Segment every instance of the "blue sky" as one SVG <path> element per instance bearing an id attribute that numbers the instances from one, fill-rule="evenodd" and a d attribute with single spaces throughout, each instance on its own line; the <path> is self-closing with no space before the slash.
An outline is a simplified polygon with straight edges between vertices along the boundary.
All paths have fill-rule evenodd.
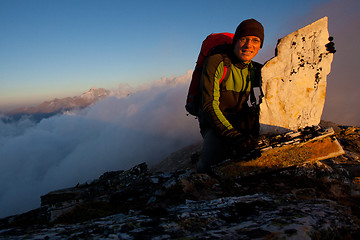
<path id="1" fill-rule="evenodd" d="M 184 75 L 189 70 L 193 69 L 202 40 L 210 33 L 228 31 L 232 33 L 241 21 L 248 18 L 254 18 L 262 22 L 265 28 L 265 43 L 256 60 L 262 63 L 272 57 L 277 39 L 329 14 L 336 15 L 336 4 L 350 5 L 349 11 L 359 14 L 359 5 L 356 0 L 330 0 L 276 1 L 261 0 L 255 1 L 218 1 L 208 0 L 204 1 L 190 0 L 177 1 L 169 0 L 138 1 L 94 0 L 0 0 L 0 111 L 19 105 L 28 105 L 55 98 L 78 95 L 93 87 L 115 89 L 121 84 L 127 83 L 133 86 L 165 77 Z M 331 24 L 337 21 L 329 16 L 329 29 L 331 35 Z"/>

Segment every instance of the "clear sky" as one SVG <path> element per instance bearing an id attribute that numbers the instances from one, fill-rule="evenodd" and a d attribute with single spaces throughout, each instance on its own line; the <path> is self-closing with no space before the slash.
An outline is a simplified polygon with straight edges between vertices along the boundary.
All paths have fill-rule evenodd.
<path id="1" fill-rule="evenodd" d="M 118 0 L 0 0 L 0 112 L 16 105 L 28 105 L 55 98 L 78 95 L 93 87 L 115 89 L 121 84 L 127 83 L 133 86 L 165 77 L 184 75 L 189 70 L 193 69 L 202 40 L 210 33 L 227 31 L 232 32 L 243 19 L 252 18 L 259 20 L 265 26 L 265 43 L 256 60 L 262 63 L 272 57 L 277 39 L 327 15 L 340 15 L 345 16 L 350 12 L 342 12 L 342 6 L 337 10 L 336 5 L 350 5 L 351 14 L 360 14 L 358 0 L 304 0 L 300 1 L 262 0 L 253 1 L 185 0 L 122 1 Z M 331 25 L 339 20 L 329 17 L 329 30 L 331 35 Z"/>

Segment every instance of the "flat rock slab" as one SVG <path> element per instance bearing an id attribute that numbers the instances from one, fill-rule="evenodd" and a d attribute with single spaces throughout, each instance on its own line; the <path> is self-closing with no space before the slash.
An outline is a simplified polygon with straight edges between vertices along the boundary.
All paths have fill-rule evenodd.
<path id="1" fill-rule="evenodd" d="M 329 131 L 322 135 L 301 143 L 286 144 L 282 146 L 264 149 L 260 157 L 250 160 L 232 160 L 224 163 L 215 169 L 217 175 L 227 178 L 238 178 L 256 175 L 288 168 L 310 162 L 313 162 L 335 157 L 344 154 L 344 151 L 334 135 L 334 132 Z"/>
<path id="2" fill-rule="evenodd" d="M 327 83 L 326 79 L 331 69 L 331 63 L 333 59 L 333 54 L 328 52 L 325 45 L 329 42 L 329 35 L 327 27 L 328 21 L 327 16 L 305 27 L 294 32 L 279 40 L 276 50 L 276 56 L 267 62 L 262 69 L 262 89 L 264 93 L 264 97 L 260 107 L 260 113 L 261 133 L 267 133 L 272 132 L 279 133 L 320 124 L 323 108 L 325 101 L 326 87 Z"/>

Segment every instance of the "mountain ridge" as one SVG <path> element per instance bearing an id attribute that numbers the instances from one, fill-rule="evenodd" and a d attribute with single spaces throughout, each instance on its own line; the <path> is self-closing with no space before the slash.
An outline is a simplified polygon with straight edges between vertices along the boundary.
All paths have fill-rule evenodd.
<path id="1" fill-rule="evenodd" d="M 6 116 L 10 118 L 10 120 L 15 121 L 20 119 L 25 116 L 28 116 L 32 119 L 37 122 L 44 118 L 48 118 L 55 115 L 64 113 L 68 111 L 72 111 L 78 109 L 82 109 L 87 107 L 106 97 L 111 96 L 112 92 L 103 88 L 97 88 L 93 87 L 86 92 L 85 92 L 78 96 L 69 97 L 61 98 L 55 98 L 49 101 L 45 101 L 36 106 L 32 107 L 24 107 L 15 109 L 6 113 Z"/>

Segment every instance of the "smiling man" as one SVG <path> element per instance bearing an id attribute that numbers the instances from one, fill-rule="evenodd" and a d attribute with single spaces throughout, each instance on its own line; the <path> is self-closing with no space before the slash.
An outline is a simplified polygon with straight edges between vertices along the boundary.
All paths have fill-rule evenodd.
<path id="1" fill-rule="evenodd" d="M 242 22 L 237 28 L 234 36 L 232 45 L 221 48 L 214 54 L 208 58 L 204 66 L 201 80 L 202 102 L 199 116 L 200 130 L 204 140 L 203 147 L 203 152 L 201 158 L 197 164 L 197 171 L 203 173 L 210 173 L 212 165 L 219 163 L 227 158 L 232 157 L 234 152 L 238 154 L 244 154 L 257 146 L 254 138 L 259 134 L 259 101 L 255 99 L 254 88 L 259 88 L 261 84 L 261 64 L 252 61 L 262 47 L 264 39 L 264 30 L 262 25 L 254 19 L 249 19 Z"/>

